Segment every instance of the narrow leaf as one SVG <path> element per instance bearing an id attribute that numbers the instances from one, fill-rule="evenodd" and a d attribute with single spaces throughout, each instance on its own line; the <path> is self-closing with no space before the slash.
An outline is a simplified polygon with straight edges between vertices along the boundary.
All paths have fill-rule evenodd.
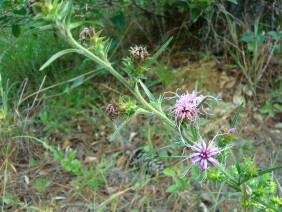
<path id="1" fill-rule="evenodd" d="M 258 176 L 260 176 L 267 173 L 272 172 L 276 170 L 282 169 L 282 166 L 277 166 L 279 167 L 274 167 L 269 169 L 258 172 Z"/>
<path id="2" fill-rule="evenodd" d="M 42 67 L 41 66 L 40 71 L 44 70 L 47 67 L 53 62 L 60 57 L 66 54 L 75 52 L 80 54 L 81 53 L 80 50 L 74 49 L 65 49 L 67 50 L 63 50 L 53 55 L 48 61 L 44 63 Z"/>
<path id="3" fill-rule="evenodd" d="M 199 107 L 210 97 L 205 97 L 200 103 L 197 107 L 197 108 L 201 108 Z"/>
<path id="4" fill-rule="evenodd" d="M 234 117 L 233 118 L 231 124 L 231 128 L 234 128 L 239 115 L 243 107 L 243 103 L 244 105 L 243 101 L 240 106 L 238 108 L 236 112 Z"/>
<path id="5" fill-rule="evenodd" d="M 164 175 L 173 177 L 174 176 L 176 175 L 174 171 L 171 169 L 167 168 L 163 170 Z"/>
<path id="6" fill-rule="evenodd" d="M 20 26 L 17 24 L 13 24 L 12 27 L 12 33 L 14 37 L 18 38 L 20 34 Z"/>
<path id="7" fill-rule="evenodd" d="M 176 192 L 180 190 L 179 186 L 176 184 L 169 186 L 166 190 L 166 192 L 171 193 Z"/>
<path id="8" fill-rule="evenodd" d="M 279 167 L 274 167 L 269 169 L 258 172 L 258 175 L 255 177 L 258 177 L 267 173 L 272 172 L 276 170 L 282 169 L 282 166 L 277 166 Z M 240 183 L 240 185 L 243 184 L 243 183 L 248 181 L 249 180 L 254 179 L 252 178 L 247 178 L 243 179 Z"/>
<path id="9" fill-rule="evenodd" d="M 166 48 L 172 40 L 173 38 L 172 36 L 158 51 L 154 54 L 152 58 L 150 58 L 150 60 L 146 63 L 145 68 L 145 70 L 149 68 L 155 61 L 159 56 Z"/>
<path id="10" fill-rule="evenodd" d="M 150 91 L 146 86 L 147 85 L 143 84 L 143 83 L 139 78 L 139 82 L 146 94 L 151 102 L 156 102 L 155 98 L 154 97 Z"/>

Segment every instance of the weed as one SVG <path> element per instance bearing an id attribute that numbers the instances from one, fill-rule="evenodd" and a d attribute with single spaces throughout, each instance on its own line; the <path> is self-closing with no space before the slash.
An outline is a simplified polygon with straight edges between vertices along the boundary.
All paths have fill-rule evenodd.
<path id="1" fill-rule="evenodd" d="M 38 180 L 37 178 L 33 184 L 33 188 L 38 192 L 42 194 L 44 194 L 47 190 L 49 186 L 50 182 L 48 178 L 39 178 Z"/>

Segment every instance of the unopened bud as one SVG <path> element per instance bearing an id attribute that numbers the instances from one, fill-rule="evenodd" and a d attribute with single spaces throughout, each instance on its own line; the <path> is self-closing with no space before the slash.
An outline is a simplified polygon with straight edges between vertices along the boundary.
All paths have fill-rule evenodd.
<path id="1" fill-rule="evenodd" d="M 136 46 L 133 48 L 132 46 L 130 49 L 130 57 L 133 63 L 136 64 L 140 65 L 147 61 L 148 60 L 149 54 L 145 47 L 140 47 Z"/>
<path id="2" fill-rule="evenodd" d="M 119 116 L 118 105 L 118 104 L 113 101 L 111 102 L 113 103 L 111 103 L 107 106 L 106 111 L 111 120 L 115 119 Z"/>
<path id="3" fill-rule="evenodd" d="M 96 34 L 94 28 L 92 27 L 85 27 L 80 34 L 80 42 L 83 44 L 90 42 L 91 38 L 93 38 L 95 35 Z"/>

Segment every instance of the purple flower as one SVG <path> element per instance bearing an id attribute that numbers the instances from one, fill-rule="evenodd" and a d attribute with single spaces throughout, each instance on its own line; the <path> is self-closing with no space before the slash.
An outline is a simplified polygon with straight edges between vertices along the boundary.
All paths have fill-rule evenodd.
<path id="1" fill-rule="evenodd" d="M 178 95 L 176 96 L 180 99 L 177 99 L 175 104 L 176 105 L 172 106 L 172 112 L 180 121 L 181 122 L 185 120 L 188 120 L 189 123 L 194 122 L 198 119 L 198 117 L 199 109 L 197 108 L 200 103 L 202 102 L 205 97 L 203 95 L 197 96 L 195 95 L 197 94 L 194 90 L 190 95 L 187 90 L 186 93 L 182 95 L 178 96 Z"/>
<path id="2" fill-rule="evenodd" d="M 197 167 L 201 170 L 200 171 L 209 169 L 208 168 L 208 165 L 209 163 L 214 164 L 219 164 L 218 160 L 214 158 L 221 153 L 221 151 L 215 144 L 213 140 L 208 143 L 208 146 L 206 143 L 204 139 L 200 139 L 200 141 L 199 142 L 194 144 L 191 148 L 195 153 L 190 154 L 189 157 L 194 165 L 199 166 Z"/>
<path id="3" fill-rule="evenodd" d="M 232 128 L 228 130 L 227 133 L 230 134 L 234 134 L 236 130 L 236 128 Z"/>

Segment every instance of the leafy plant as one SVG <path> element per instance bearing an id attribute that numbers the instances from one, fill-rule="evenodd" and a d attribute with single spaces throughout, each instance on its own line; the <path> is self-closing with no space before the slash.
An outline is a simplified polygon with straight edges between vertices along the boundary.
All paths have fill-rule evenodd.
<path id="1" fill-rule="evenodd" d="M 40 179 L 36 179 L 33 185 L 33 188 L 38 192 L 44 194 L 48 188 L 49 186 L 49 180 L 46 178 L 38 178 Z"/>
<path id="2" fill-rule="evenodd" d="M 39 30 L 50 30 L 55 28 L 60 36 L 70 44 L 71 48 L 63 50 L 55 54 L 41 66 L 41 71 L 50 65 L 57 59 L 69 53 L 78 53 L 98 64 L 115 77 L 130 91 L 136 102 L 122 96 L 119 104 L 111 103 L 107 108 L 107 112 L 111 119 L 117 118 L 125 124 L 132 117 L 136 115 L 143 114 L 156 117 L 160 119 L 162 123 L 168 125 L 172 131 L 176 132 L 178 141 L 179 145 L 183 148 L 182 156 L 177 156 L 182 159 L 181 164 L 189 164 L 187 168 L 182 174 L 182 178 L 177 178 L 178 173 L 170 169 L 166 169 L 165 174 L 172 177 L 175 183 L 168 188 L 166 192 L 177 192 L 188 189 L 185 178 L 190 169 L 196 169 L 198 172 L 191 172 L 202 182 L 207 179 L 216 182 L 220 181 L 225 183 L 236 193 L 241 193 L 244 211 L 248 207 L 245 203 L 249 200 L 256 203 L 260 203 L 263 207 L 274 210 L 279 211 L 280 201 L 278 197 L 266 202 L 258 194 L 263 193 L 257 185 L 259 182 L 259 177 L 282 168 L 282 166 L 267 169 L 259 172 L 250 158 L 245 158 L 244 162 L 240 163 L 232 151 L 233 141 L 236 130 L 235 125 L 243 104 L 237 109 L 233 118 L 229 129 L 222 128 L 217 131 L 212 139 L 205 139 L 201 134 L 200 116 L 204 114 L 208 117 L 211 107 L 208 101 L 214 101 L 218 104 L 219 96 L 215 96 L 204 95 L 199 92 L 197 86 L 195 90 L 190 93 L 187 90 L 185 94 L 171 93 L 173 95 L 164 99 L 176 101 L 168 110 L 163 110 L 162 104 L 164 97 L 162 94 L 156 99 L 146 85 L 146 80 L 142 81 L 145 75 L 150 69 L 152 65 L 171 42 L 172 38 L 168 39 L 166 43 L 152 56 L 147 53 L 143 47 L 134 47 L 131 51 L 131 57 L 126 59 L 126 77 L 114 68 L 112 63 L 109 62 L 108 52 L 110 48 L 110 41 L 100 36 L 101 33 L 95 31 L 94 27 L 85 27 L 80 34 L 80 39 L 73 38 L 72 30 L 80 25 L 80 23 L 73 23 L 71 20 L 73 9 L 73 1 L 65 1 L 60 2 L 56 1 L 48 1 L 48 8 L 42 7 L 36 16 L 34 23 Z M 89 178 L 89 172 L 84 173 L 80 163 L 75 157 L 75 151 L 71 150 L 64 154 L 46 143 L 39 140 L 45 148 L 52 152 L 55 160 L 60 161 L 61 166 L 79 176 L 87 177 L 83 181 L 89 179 L 93 189 L 98 185 Z M 261 43 L 258 24 L 255 29 L 255 37 L 250 44 L 249 51 L 253 50 L 252 54 L 257 54 L 260 44 Z M 253 72 L 244 69 L 246 77 L 250 80 L 255 77 L 255 86 L 264 70 L 257 69 Z M 230 156 L 234 159 L 234 165 L 227 167 L 227 161 Z M 261 60 L 261 52 L 255 57 Z M 242 67 L 250 67 L 245 62 Z M 99 171 L 95 170 L 95 173 L 99 175 Z M 235 49 L 242 53 L 238 47 Z M 116 194 L 110 199 L 116 198 Z M 251 61 L 253 66 L 253 55 Z M 242 64 L 240 60 L 238 64 Z M 252 184 L 252 181 L 257 183 Z M 106 204 L 106 201 L 101 205 Z"/>
<path id="3" fill-rule="evenodd" d="M 232 58 L 242 72 L 244 76 L 247 80 L 253 94 L 256 95 L 256 88 L 261 80 L 266 71 L 270 61 L 273 55 L 277 55 L 280 50 L 279 44 L 281 40 L 282 36 L 282 31 L 270 31 L 266 34 L 265 32 L 260 24 L 258 19 L 255 21 L 253 31 L 251 32 L 248 31 L 240 35 L 237 34 L 237 27 L 235 22 L 231 21 L 229 17 L 226 15 L 228 22 L 228 26 L 230 29 L 231 40 L 226 40 L 228 44 L 229 48 L 229 52 Z"/>

